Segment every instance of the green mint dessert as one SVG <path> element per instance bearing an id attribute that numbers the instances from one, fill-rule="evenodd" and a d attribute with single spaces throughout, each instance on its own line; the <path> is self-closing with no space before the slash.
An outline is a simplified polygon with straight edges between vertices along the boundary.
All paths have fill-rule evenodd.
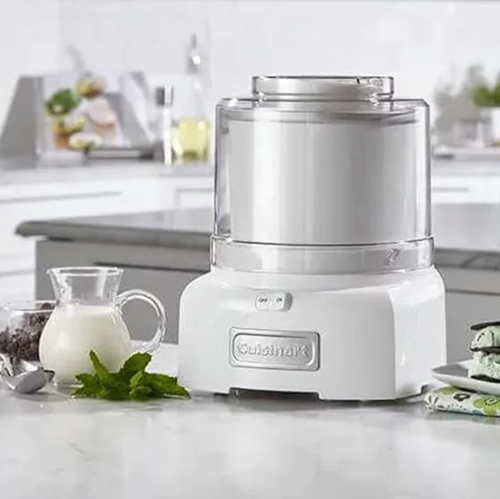
<path id="1" fill-rule="evenodd" d="M 473 351 L 482 351 L 494 349 L 498 349 L 498 353 L 500 353 L 500 325 L 488 325 L 477 332 L 471 343 L 470 348 Z"/>
<path id="2" fill-rule="evenodd" d="M 486 378 L 500 382 L 500 354 L 488 354 L 481 352 L 474 352 L 472 361 L 469 366 L 469 377 L 476 378 Z"/>
<path id="3" fill-rule="evenodd" d="M 469 366 L 469 377 L 491 381 L 500 382 L 500 323 L 485 323 L 472 326 L 471 330 L 476 332 L 470 344 L 470 349 L 474 354 Z"/>

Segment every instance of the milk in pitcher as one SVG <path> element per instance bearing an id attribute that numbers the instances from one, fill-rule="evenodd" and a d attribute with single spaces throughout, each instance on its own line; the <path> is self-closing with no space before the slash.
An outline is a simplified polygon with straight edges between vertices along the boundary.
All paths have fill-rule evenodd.
<path id="1" fill-rule="evenodd" d="M 162 303 L 152 293 L 139 289 L 133 289 L 118 293 L 123 270 L 115 267 L 97 267 L 65 267 L 49 269 L 47 272 L 51 279 L 57 304 L 41 335 L 39 350 L 40 359 L 44 368 L 53 371 L 58 385 L 74 385 L 78 383 L 76 375 L 82 373 L 93 373 L 94 369 L 90 359 L 90 352 L 95 351 L 102 363 L 112 372 L 118 371 L 133 351 L 131 337 L 122 317 L 122 308 L 132 300 L 139 300 L 150 305 L 157 317 L 157 327 L 150 341 L 142 342 L 138 347 L 138 351 L 151 353 L 158 349 L 166 331 L 166 315 Z"/>
<path id="2" fill-rule="evenodd" d="M 111 371 L 119 370 L 123 363 L 132 353 L 132 345 L 129 333 L 120 312 L 113 306 L 92 306 L 70 305 L 55 310 L 44 329 L 40 342 L 40 359 L 45 369 L 52 370 L 56 373 L 56 382 L 66 384 L 73 384 L 77 382 L 75 375 L 82 373 L 90 373 L 94 371 L 89 355 L 91 350 L 95 351 L 105 366 Z"/>

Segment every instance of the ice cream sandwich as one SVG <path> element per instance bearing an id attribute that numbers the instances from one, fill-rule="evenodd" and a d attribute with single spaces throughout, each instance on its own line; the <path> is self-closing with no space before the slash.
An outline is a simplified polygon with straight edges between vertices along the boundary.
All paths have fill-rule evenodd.
<path id="1" fill-rule="evenodd" d="M 477 379 L 481 379 L 500 383 L 500 322 L 491 322 L 487 323 L 482 323 L 471 326 L 471 331 L 476 332 L 470 345 L 470 349 L 473 353 L 473 357 L 469 367 L 469 377 Z"/>

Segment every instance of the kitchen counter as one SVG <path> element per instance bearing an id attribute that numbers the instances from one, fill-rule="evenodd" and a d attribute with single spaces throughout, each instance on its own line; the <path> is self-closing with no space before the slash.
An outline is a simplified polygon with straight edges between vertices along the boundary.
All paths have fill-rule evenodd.
<path id="1" fill-rule="evenodd" d="M 195 248 L 208 250 L 213 220 L 213 211 L 208 208 L 186 210 L 182 209 L 167 211 L 131 214 L 90 217 L 41 221 L 29 221 L 22 224 L 17 228 L 17 234 L 25 236 L 43 236 L 49 239 L 132 245 L 170 247 L 175 248 Z"/>
<path id="2" fill-rule="evenodd" d="M 180 210 L 135 214 L 25 222 L 18 227 L 17 233 L 24 236 L 41 236 L 51 239 L 115 244 L 206 249 L 208 259 L 209 237 L 212 227 L 212 210 L 208 209 Z M 468 204 L 449 203 L 433 205 L 433 227 L 436 244 L 436 264 L 453 267 L 492 269 L 500 268 L 500 233 L 497 228 L 500 217 L 500 204 Z"/>
<path id="3" fill-rule="evenodd" d="M 500 159 L 495 159 L 473 160 L 469 159 L 465 160 L 448 159 L 440 158 L 434 158 L 431 160 L 432 168 L 432 174 L 439 176 L 483 176 L 495 177 L 500 176 Z"/>
<path id="4" fill-rule="evenodd" d="M 179 301 L 183 290 L 191 281 L 209 270 L 210 260 L 209 243 L 213 212 L 209 209 L 179 210 L 100 217 L 76 218 L 66 220 L 25 222 L 17 228 L 19 235 L 41 237 L 37 244 L 36 297 L 43 298 L 53 295 L 46 272 L 50 267 L 102 265 L 117 266 L 125 269 L 124 286 L 131 288 L 143 288 L 155 292 L 165 305 L 171 326 L 168 342 L 177 342 Z M 498 320 L 500 307 L 500 233 L 497 229 L 500 218 L 500 203 L 447 203 L 434 204 L 433 222 L 436 244 L 435 261 L 446 286 L 448 359 L 453 362 L 469 358 L 470 324 L 487 320 Z M 141 326 L 148 318 L 147 313 L 130 313 L 130 320 L 138 336 L 142 330 Z"/>
<path id="5" fill-rule="evenodd" d="M 33 298 L 35 283 L 35 241 L 16 237 L 15 229 L 21 222 L 35 218 L 47 220 L 62 217 L 77 217 L 124 213 L 136 213 L 177 208 L 188 208 L 212 205 L 214 169 L 206 164 L 177 165 L 169 167 L 159 163 L 134 159 L 83 160 L 77 156 L 70 160 L 66 157 L 62 159 L 40 160 L 32 157 L 8 159 L 0 157 L 0 236 L 2 243 L 0 250 L 0 302 L 13 301 Z"/>
<path id="6" fill-rule="evenodd" d="M 213 166 L 202 163 L 198 164 L 176 165 L 172 167 L 146 160 L 124 159 L 96 159 L 88 160 L 76 155 L 72 160 L 66 157 L 61 158 L 39 159 L 32 157 L 0 158 L 0 177 L 2 185 L 59 181 L 90 180 L 113 177 L 133 176 L 213 176 L 214 172 Z M 432 163 L 432 171 L 433 179 L 440 181 L 459 178 L 477 178 L 488 177 L 488 181 L 500 179 L 500 161 L 461 161 L 434 159 Z"/>
<path id="7" fill-rule="evenodd" d="M 143 404 L 74 400 L 50 393 L 18 397 L 0 386 L 1 427 L 0 438 L 2 443 L 0 482 L 11 499 L 68 497 L 74 499 L 156 499 L 295 498 L 446 499 L 487 497 L 497 489 L 498 447 L 494 434 L 499 421 L 487 418 L 428 412 L 417 399 L 390 403 L 328 403 L 296 398 L 254 397 L 237 398 L 196 394 L 192 400 L 158 401 Z M 176 347 L 166 345 L 157 355 L 153 369 L 173 373 L 176 365 Z"/>
<path id="8" fill-rule="evenodd" d="M 126 178 L 164 176 L 176 177 L 181 176 L 208 176 L 213 177 L 214 173 L 213 167 L 205 164 L 181 165 L 170 167 L 150 161 L 131 160 L 97 160 L 85 161 L 81 159 L 68 162 L 67 158 L 64 162 L 54 160 L 49 162 L 30 157 L 24 158 L 0 158 L 0 182 L 2 186 L 21 184 L 45 183 L 49 182 L 84 181 L 115 178 Z"/>
<path id="9" fill-rule="evenodd" d="M 431 162 L 432 168 L 432 173 L 433 177 L 488 177 L 500 177 L 500 157 L 496 158 L 474 159 L 463 159 L 459 160 L 455 159 L 432 158 Z"/>

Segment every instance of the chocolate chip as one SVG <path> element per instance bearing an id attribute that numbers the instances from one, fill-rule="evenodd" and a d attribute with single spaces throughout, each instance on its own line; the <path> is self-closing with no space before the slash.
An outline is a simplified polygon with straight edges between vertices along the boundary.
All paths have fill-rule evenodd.
<path id="1" fill-rule="evenodd" d="M 51 314 L 47 312 L 53 309 L 53 304 L 45 302 L 39 306 L 38 311 L 27 311 L 23 313 L 20 311 L 16 311 L 17 317 L 12 318 L 10 326 L 0 332 L 0 353 L 4 353 L 10 356 L 33 361 L 39 361 L 38 351 L 40 338 L 44 327 Z M 18 316 L 21 320 L 16 320 Z"/>

